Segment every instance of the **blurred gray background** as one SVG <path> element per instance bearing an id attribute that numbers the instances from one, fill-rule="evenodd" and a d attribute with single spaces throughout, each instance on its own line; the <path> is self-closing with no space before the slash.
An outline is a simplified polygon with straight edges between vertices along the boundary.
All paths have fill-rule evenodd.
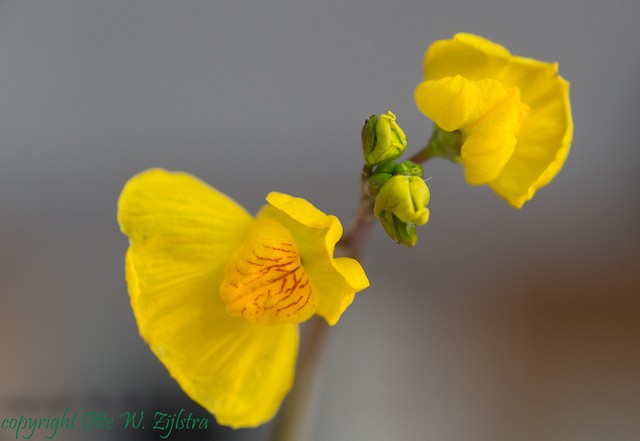
<path id="1" fill-rule="evenodd" d="M 124 284 L 123 255 L 128 243 L 116 224 L 116 200 L 127 178 L 152 165 L 192 172 L 256 212 L 268 191 L 277 190 L 304 197 L 348 223 L 358 197 L 359 130 L 366 116 L 392 110 L 407 134 L 412 152 L 424 145 L 432 128 L 413 103 L 413 89 L 421 79 L 422 56 L 429 43 L 466 30 L 505 44 L 513 53 L 559 63 L 561 75 L 570 80 L 575 129 L 572 151 L 562 173 L 520 211 L 511 208 L 488 189 L 465 185 L 461 168 L 436 160 L 426 168 L 432 193 L 431 218 L 414 250 L 397 247 L 376 227 L 364 265 L 372 283 L 331 331 L 316 399 L 313 440 L 636 441 L 640 438 L 640 208 L 638 121 L 640 54 L 640 4 L 635 0 L 342 1 L 70 0 L 1 0 L 0 13 L 0 416 L 54 416 L 64 408 L 117 412 L 140 409 L 176 412 L 183 406 L 204 417 L 205 411 L 191 404 L 139 338 Z M 270 425 L 255 431 L 218 429 L 172 435 L 170 439 L 266 439 Z M 55 439 L 159 439 L 156 433 L 74 432 L 59 432 Z M 1 430 L 0 439 L 15 439 L 14 432 Z"/>

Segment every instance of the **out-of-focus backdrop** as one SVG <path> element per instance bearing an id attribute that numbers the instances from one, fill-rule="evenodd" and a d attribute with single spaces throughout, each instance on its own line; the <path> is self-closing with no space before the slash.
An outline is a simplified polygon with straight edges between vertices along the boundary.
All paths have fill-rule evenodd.
<path id="1" fill-rule="evenodd" d="M 2 0 L 0 9 L 0 418 L 57 416 L 64 411 L 121 413 L 141 409 L 171 413 L 185 408 L 202 417 L 208 414 L 187 399 L 138 336 L 124 283 L 123 256 L 128 243 L 116 224 L 116 200 L 126 179 L 152 165 L 191 172 L 256 211 L 270 189 L 303 196 L 347 223 L 358 199 L 359 131 L 366 116 L 392 110 L 408 136 L 413 152 L 426 142 L 432 126 L 416 109 L 412 92 L 420 80 L 423 53 L 431 42 L 464 31 L 483 35 L 524 56 L 560 62 L 560 73 L 570 81 L 575 128 L 573 148 L 562 173 L 521 210 L 514 210 L 487 189 L 465 185 L 461 168 L 444 161 L 433 161 L 426 169 L 432 194 L 430 219 L 413 251 L 396 246 L 376 227 L 364 264 L 373 286 L 361 294 L 331 333 L 315 402 L 313 440 L 636 441 L 640 438 L 640 151 L 639 138 L 640 4 L 635 0 L 341 1 Z M 254 431 L 219 429 L 173 433 L 169 439 L 266 440 L 270 425 Z M 55 439 L 159 439 L 155 431 L 60 430 Z M 15 439 L 15 431 L 2 429 L 0 440 Z"/>

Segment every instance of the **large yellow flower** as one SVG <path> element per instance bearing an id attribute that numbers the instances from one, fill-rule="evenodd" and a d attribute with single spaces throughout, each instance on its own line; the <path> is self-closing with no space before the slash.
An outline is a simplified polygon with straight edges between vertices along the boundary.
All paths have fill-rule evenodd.
<path id="1" fill-rule="evenodd" d="M 464 165 L 466 182 L 475 185 L 488 185 L 512 205 L 519 208 L 560 171 L 568 154 L 572 138 L 573 128 L 569 97 L 569 83 L 559 76 L 558 65 L 512 55 L 507 49 L 486 39 L 470 34 L 457 34 L 450 40 L 435 41 L 427 51 L 424 60 L 424 80 L 415 90 L 417 107 L 443 131 L 461 133 L 458 160 Z"/>
<path id="2" fill-rule="evenodd" d="M 141 336 L 187 394 L 212 413 L 220 424 L 236 427 L 252 427 L 268 421 L 275 413 L 292 384 L 298 344 L 298 324 L 317 313 L 333 326 L 352 301 L 356 292 L 369 286 L 367 278 L 358 262 L 349 258 L 333 258 L 333 250 L 343 230 L 337 218 L 321 212 L 305 200 L 278 193 L 269 193 L 267 203 L 254 219 L 235 202 L 191 175 L 155 169 L 136 175 L 125 186 L 118 202 L 118 220 L 122 230 L 131 240 L 126 256 L 126 275 L 132 306 Z"/>

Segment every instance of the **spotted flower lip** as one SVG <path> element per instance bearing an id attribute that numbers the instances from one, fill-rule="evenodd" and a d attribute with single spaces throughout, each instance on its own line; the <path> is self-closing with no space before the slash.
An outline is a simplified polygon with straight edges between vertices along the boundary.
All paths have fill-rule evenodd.
<path id="1" fill-rule="evenodd" d="M 537 190 L 549 183 L 563 167 L 570 149 L 573 131 L 573 124 L 569 95 L 569 83 L 558 74 L 558 65 L 513 55 L 504 47 L 476 35 L 461 33 L 448 40 L 435 41 L 426 52 L 423 65 L 424 81 L 416 87 L 415 96 L 417 107 L 441 129 L 450 132 L 458 131 L 463 135 L 458 160 L 464 165 L 466 181 L 473 185 L 487 185 L 513 206 L 519 208 L 534 196 Z"/>
<path id="2" fill-rule="evenodd" d="M 189 174 L 152 169 L 135 176 L 125 185 L 118 202 L 118 223 L 131 242 L 125 258 L 126 276 L 131 304 L 141 336 L 185 392 L 214 415 L 219 423 L 237 428 L 258 426 L 272 418 L 292 385 L 299 338 L 298 324 L 317 313 L 333 326 L 353 300 L 355 293 L 370 285 L 359 263 L 351 258 L 333 258 L 334 248 L 343 231 L 337 217 L 324 214 L 306 200 L 279 193 L 269 193 L 267 204 L 254 218 L 231 199 Z"/>

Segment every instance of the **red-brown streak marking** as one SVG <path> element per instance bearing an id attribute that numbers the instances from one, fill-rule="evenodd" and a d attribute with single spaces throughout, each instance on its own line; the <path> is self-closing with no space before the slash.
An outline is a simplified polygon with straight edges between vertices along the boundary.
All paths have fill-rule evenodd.
<path id="1" fill-rule="evenodd" d="M 285 290 L 284 288 L 286 284 L 287 280 L 287 279 L 283 280 L 280 291 L 281 293 L 284 292 L 288 293 L 286 296 L 279 300 L 279 302 L 281 302 L 287 300 L 290 296 L 294 294 L 295 290 L 295 289 L 299 284 L 302 279 L 302 276 L 300 279 L 296 279 L 295 272 L 292 274 L 293 282 L 294 280 L 293 285 L 291 288 Z M 305 285 L 303 286 L 305 286 L 309 283 L 305 283 Z"/>
<path id="2" fill-rule="evenodd" d="M 254 276 L 251 280 L 242 283 L 230 282 L 231 286 L 239 289 L 240 284 L 245 290 L 244 294 L 237 296 L 231 301 L 235 302 L 263 288 L 281 281 L 278 294 L 287 294 L 280 299 L 275 298 L 275 304 L 268 306 L 264 304 L 267 300 L 262 301 L 263 305 L 259 305 L 258 301 L 266 295 L 267 299 L 273 299 L 274 295 L 271 289 L 260 293 L 253 299 L 253 305 L 259 310 L 265 311 L 280 305 L 295 293 L 309 286 L 309 281 L 304 273 L 300 278 L 296 277 L 296 273 L 301 267 L 300 262 L 296 262 L 297 252 L 292 243 L 281 242 L 282 248 L 264 244 L 262 246 L 266 249 L 283 253 L 291 258 L 283 262 L 284 256 L 272 258 L 260 256 L 254 249 L 252 252 L 255 259 L 244 261 L 258 270 L 244 272 L 236 265 L 236 272 L 246 278 Z M 296 301 L 276 310 L 276 315 L 297 305 L 306 297 L 303 293 Z M 298 312 L 308 304 L 311 296 L 309 290 L 305 302 L 293 312 Z M 271 271 L 283 274 L 275 278 L 269 278 L 268 275 Z M 292 276 L 292 284 L 288 289 L 289 276 Z M 247 309 L 246 305 L 242 311 L 243 316 Z"/>
<path id="3" fill-rule="evenodd" d="M 295 312 L 299 311 L 300 310 L 305 307 L 308 303 L 310 299 L 311 296 L 309 295 L 306 300 L 304 304 L 299 307 Z"/>
<path id="4" fill-rule="evenodd" d="M 300 280 L 296 279 L 295 274 L 297 269 L 284 276 L 279 290 L 279 294 L 284 292 L 289 294 L 277 300 L 276 304 L 264 308 L 266 309 L 264 310 L 271 309 L 289 298 L 295 291 L 295 287 L 299 284 Z M 294 285 L 292 288 L 284 290 L 287 282 L 289 274 L 291 274 L 294 281 Z M 277 314 L 282 308 L 281 308 L 275 313 Z"/>
<path id="5" fill-rule="evenodd" d="M 264 276 L 268 274 L 275 266 L 275 271 L 280 272 L 285 272 L 289 273 L 291 271 L 284 270 L 279 267 L 282 266 L 295 264 L 293 260 L 292 260 L 284 264 L 265 267 L 260 269 L 257 273 L 253 272 L 248 273 L 242 272 L 238 266 L 236 266 L 236 272 L 245 277 L 256 275 L 256 277 L 248 282 L 244 282 L 243 285 L 247 286 L 253 284 L 259 280 L 264 278 Z M 260 287 L 272 282 L 268 281 L 263 284 L 258 286 Z M 251 264 L 253 262 L 247 262 Z"/>
<path id="6" fill-rule="evenodd" d="M 281 245 L 288 247 L 290 248 L 288 249 L 276 247 L 264 244 L 262 245 L 264 248 L 271 249 L 271 250 L 284 252 L 285 253 L 294 254 L 297 252 L 293 249 L 293 244 L 291 243 L 281 243 Z"/>
<path id="7" fill-rule="evenodd" d="M 259 256 L 253 249 L 253 255 L 259 260 L 266 261 L 277 262 L 283 259 L 285 257 L 270 258 Z"/>
<path id="8" fill-rule="evenodd" d="M 286 309 L 288 309 L 298 304 L 304 297 L 305 296 L 300 296 L 297 301 L 291 303 L 277 310 L 276 314 L 277 314 Z M 302 305 L 297 309 L 293 312 L 297 312 L 303 308 L 308 304 L 310 297 L 311 296 L 308 296 L 305 301 L 303 305 Z"/>
<path id="9" fill-rule="evenodd" d="M 237 296 L 232 299 L 234 302 L 243 298 L 249 295 L 255 291 L 280 280 L 285 279 L 291 274 L 296 272 L 300 266 L 295 266 L 297 267 L 276 278 L 268 280 L 264 280 L 263 283 L 253 286 L 257 281 L 264 278 L 264 275 L 260 275 L 253 280 L 247 283 L 243 284 L 246 289 L 245 293 Z"/>

